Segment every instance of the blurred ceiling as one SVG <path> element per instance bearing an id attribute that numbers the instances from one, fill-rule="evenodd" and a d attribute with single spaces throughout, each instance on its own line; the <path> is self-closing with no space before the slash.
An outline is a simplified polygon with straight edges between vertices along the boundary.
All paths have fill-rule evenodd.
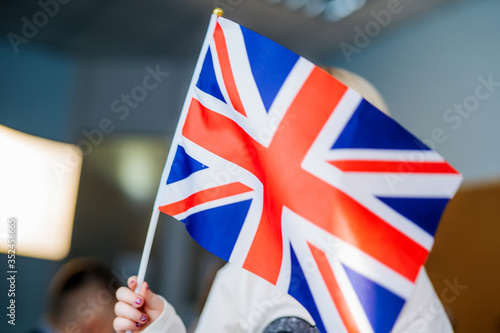
<path id="1" fill-rule="evenodd" d="M 352 44 L 355 34 L 355 26 L 364 29 L 367 22 L 374 21 L 372 10 L 380 11 L 400 2 L 401 12 L 392 16 L 390 24 L 382 28 L 382 32 L 392 29 L 402 22 L 444 4 L 459 1 L 447 0 L 367 0 L 364 6 L 347 17 L 337 22 L 329 22 L 324 15 L 313 17 L 305 15 L 304 9 L 308 2 L 320 3 L 325 2 L 347 3 L 354 0 L 185 0 L 181 1 L 167 0 L 151 0 L 147 1 L 127 0 L 90 0 L 82 1 L 60 0 L 29 0 L 25 1 L 3 0 L 0 5 L 0 30 L 6 38 L 10 32 L 22 36 L 23 19 L 33 22 L 34 18 L 42 9 L 40 3 L 52 4 L 46 8 L 54 12 L 29 40 L 78 57 L 96 56 L 129 57 L 154 56 L 181 57 L 198 53 L 211 12 L 215 6 L 224 7 L 226 17 L 268 37 L 304 56 L 313 59 L 340 51 L 339 44 L 343 41 Z M 43 24 L 43 15 L 38 14 L 38 19 Z M 58 8 L 52 5 L 58 3 Z"/>

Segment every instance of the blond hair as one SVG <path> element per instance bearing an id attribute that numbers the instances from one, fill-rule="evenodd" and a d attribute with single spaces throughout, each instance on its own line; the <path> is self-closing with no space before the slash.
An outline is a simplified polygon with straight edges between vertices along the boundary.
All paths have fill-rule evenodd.
<path id="1" fill-rule="evenodd" d="M 324 66 L 318 66 L 347 86 L 353 89 L 362 95 L 365 99 L 376 107 L 381 111 L 388 115 L 390 115 L 386 104 L 380 93 L 376 90 L 374 86 L 365 79 L 356 74 L 355 74 L 344 69 L 332 67 Z"/>

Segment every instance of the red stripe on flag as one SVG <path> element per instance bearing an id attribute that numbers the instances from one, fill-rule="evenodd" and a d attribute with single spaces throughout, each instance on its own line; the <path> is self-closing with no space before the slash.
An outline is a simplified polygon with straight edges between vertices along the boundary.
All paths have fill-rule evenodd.
<path id="1" fill-rule="evenodd" d="M 227 197 L 233 196 L 239 194 L 248 192 L 252 190 L 252 189 L 241 183 L 238 182 L 234 183 L 228 184 L 208 189 L 195 193 L 183 200 L 178 201 L 170 204 L 159 207 L 160 211 L 171 216 L 174 216 L 178 214 L 182 213 L 195 206 L 208 202 Z"/>
<path id="2" fill-rule="evenodd" d="M 343 294 L 342 295 L 341 289 L 332 271 L 332 269 L 324 252 L 309 243 L 308 244 L 310 249 L 325 283 L 338 311 L 342 321 L 347 329 L 348 332 L 352 333 L 359 332 L 358 328 Z"/>
<path id="3" fill-rule="evenodd" d="M 421 265 L 423 265 L 428 255 L 429 251 L 403 233 L 392 226 L 355 200 L 341 191 L 337 191 L 332 202 L 333 225 L 329 227 L 333 234 L 353 245 L 399 273 L 414 282 L 418 275 Z"/>
<path id="4" fill-rule="evenodd" d="M 237 124 L 232 120 L 207 108 L 194 98 L 191 102 L 182 132 L 183 136 L 211 152 L 247 170 L 260 179 L 263 179 L 262 170 L 256 166 L 257 159 L 259 154 L 257 151 L 263 147 L 255 141 Z"/>
<path id="5" fill-rule="evenodd" d="M 369 160 L 371 161 L 363 160 L 337 160 L 333 161 L 329 161 L 330 164 L 346 172 L 376 172 L 399 173 L 443 173 L 458 174 L 458 172 L 446 162 L 421 162 L 399 161 L 377 161 Z"/>
<path id="6" fill-rule="evenodd" d="M 345 92 L 348 88 L 317 67 L 315 67 L 301 88 L 290 107 L 285 114 L 268 149 L 258 150 L 260 159 L 258 168 L 263 170 L 265 176 L 260 178 L 264 185 L 264 200 L 263 215 L 253 242 L 246 259 L 243 268 L 253 272 L 274 284 L 276 283 L 281 267 L 282 254 L 281 215 L 284 206 L 293 208 L 296 213 L 303 216 L 311 211 L 315 211 L 317 219 L 312 222 L 331 220 L 331 206 L 333 202 L 327 200 L 323 201 L 321 197 L 332 193 L 333 188 L 302 169 L 301 163 L 314 141 Z M 279 251 L 270 252 L 268 244 L 280 245 Z M 262 258 L 266 258 L 267 263 L 263 264 Z M 314 109 L 314 117 L 310 111 Z"/>
<path id="7" fill-rule="evenodd" d="M 214 39 L 215 43 L 221 70 L 225 86 L 230 99 L 233 106 L 235 110 L 245 116 L 246 114 L 244 109 L 235 83 L 233 74 L 228 54 L 227 47 L 223 31 L 219 24 L 217 23 L 214 33 Z"/>
<path id="8" fill-rule="evenodd" d="M 243 267 L 252 272 L 275 284 L 281 267 L 282 252 L 281 215 L 283 205 L 293 208 L 295 212 L 306 219 L 361 250 L 414 282 L 429 252 L 413 240 L 390 225 L 351 197 L 302 169 L 301 162 L 334 108 L 345 92 L 346 88 L 321 70 L 315 68 L 302 88 L 284 117 L 269 148 L 265 148 L 256 142 L 240 127 L 232 120 L 203 106 L 198 100 L 192 100 L 182 132 L 186 138 L 215 154 L 242 167 L 256 176 L 264 186 L 263 208 L 262 217 L 252 245 Z M 311 118 L 310 109 L 314 109 L 318 112 Z"/>

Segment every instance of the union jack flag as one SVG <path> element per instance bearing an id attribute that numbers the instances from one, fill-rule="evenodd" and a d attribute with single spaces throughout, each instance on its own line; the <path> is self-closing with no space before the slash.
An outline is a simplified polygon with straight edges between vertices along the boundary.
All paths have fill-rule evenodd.
<path id="1" fill-rule="evenodd" d="M 233 22 L 213 15 L 170 150 L 156 203 L 161 211 L 182 221 L 193 238 L 209 251 L 256 274 L 291 294 L 308 310 L 321 332 L 387 332 L 391 330 L 405 302 L 411 294 L 418 274 L 428 256 L 442 212 L 461 182 L 461 175 L 441 157 L 351 89 L 308 61 L 268 39 Z"/>

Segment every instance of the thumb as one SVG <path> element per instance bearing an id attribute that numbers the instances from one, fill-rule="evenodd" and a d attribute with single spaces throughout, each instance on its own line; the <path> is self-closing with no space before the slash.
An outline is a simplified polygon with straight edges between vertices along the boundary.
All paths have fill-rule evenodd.
<path id="1" fill-rule="evenodd" d="M 149 287 L 149 285 L 147 282 L 143 282 L 140 288 L 139 295 L 141 295 L 144 299 L 144 304 L 145 310 L 150 311 L 158 311 L 158 316 L 160 315 L 163 310 L 164 304 L 162 300 L 157 294 L 153 293 Z"/>

